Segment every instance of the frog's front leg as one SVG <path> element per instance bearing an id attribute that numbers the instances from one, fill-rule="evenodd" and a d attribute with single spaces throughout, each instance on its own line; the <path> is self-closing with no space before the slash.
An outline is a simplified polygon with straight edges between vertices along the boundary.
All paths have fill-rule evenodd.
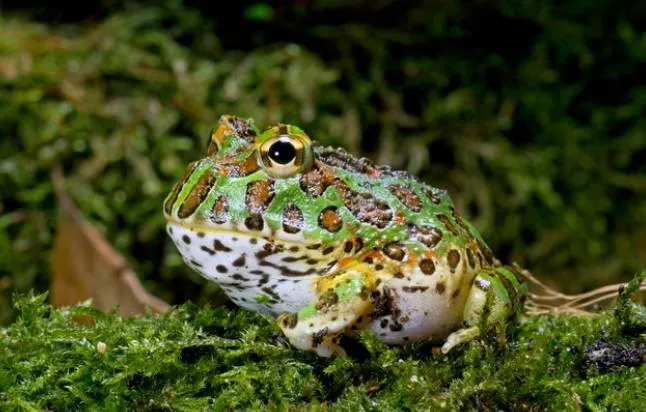
<path id="1" fill-rule="evenodd" d="M 520 304 L 520 300 L 524 292 L 525 285 L 519 281 L 519 277 L 511 267 L 497 267 L 482 270 L 477 274 L 471 286 L 469 294 L 463 310 L 463 319 L 465 327 L 454 332 L 448 337 L 442 348 L 442 353 L 447 353 L 454 347 L 460 344 L 468 342 L 480 336 L 482 332 L 494 327 L 503 326 L 507 319 L 513 315 Z"/>
<path id="2" fill-rule="evenodd" d="M 313 351 L 323 357 L 328 357 L 334 354 L 343 356 L 346 352 L 338 345 L 337 341 L 346 329 L 356 322 L 361 316 L 370 312 L 372 307 L 372 300 L 371 295 L 376 286 L 374 275 L 369 272 L 367 267 L 357 266 L 350 269 L 346 269 L 336 274 L 327 276 L 319 280 L 317 286 L 317 298 L 297 313 L 282 313 L 277 319 L 279 325 L 291 344 L 299 349 Z"/>

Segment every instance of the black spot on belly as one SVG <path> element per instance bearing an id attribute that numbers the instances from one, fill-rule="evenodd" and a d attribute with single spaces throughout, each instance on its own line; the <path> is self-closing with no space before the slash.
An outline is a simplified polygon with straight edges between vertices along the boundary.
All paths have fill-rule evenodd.
<path id="1" fill-rule="evenodd" d="M 232 265 L 236 267 L 241 267 L 245 265 L 245 255 L 243 254 L 232 262 Z"/>
<path id="2" fill-rule="evenodd" d="M 216 251 L 230 252 L 233 250 L 232 249 L 224 245 L 220 240 L 216 239 L 215 239 L 213 243 L 213 249 Z"/>
<path id="3" fill-rule="evenodd" d="M 217 265 L 216 267 L 216 271 L 220 273 L 227 273 L 228 270 L 227 270 L 226 266 L 222 265 Z"/>
<path id="4" fill-rule="evenodd" d="M 185 244 L 190 244 L 191 242 L 191 240 L 189 236 L 185 235 L 184 236 L 183 234 L 182 239 Z"/>
<path id="5" fill-rule="evenodd" d="M 443 294 L 446 288 L 445 284 L 442 282 L 438 282 L 435 289 L 438 294 Z"/>

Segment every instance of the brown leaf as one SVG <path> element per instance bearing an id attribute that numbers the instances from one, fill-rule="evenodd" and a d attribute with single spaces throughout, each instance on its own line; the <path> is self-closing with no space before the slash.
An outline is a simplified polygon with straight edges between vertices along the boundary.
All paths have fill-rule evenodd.
<path id="1" fill-rule="evenodd" d="M 50 263 L 52 278 L 50 293 L 51 304 L 55 306 L 70 306 L 91 298 L 94 307 L 102 311 L 110 311 L 115 305 L 119 305 L 119 315 L 126 316 L 144 313 L 146 307 L 150 307 L 153 312 L 163 313 L 170 307 L 167 303 L 145 291 L 135 273 L 126 261 L 94 227 L 85 219 L 64 190 L 62 171 L 59 166 L 52 171 L 53 185 L 59 205 L 59 221 Z"/>

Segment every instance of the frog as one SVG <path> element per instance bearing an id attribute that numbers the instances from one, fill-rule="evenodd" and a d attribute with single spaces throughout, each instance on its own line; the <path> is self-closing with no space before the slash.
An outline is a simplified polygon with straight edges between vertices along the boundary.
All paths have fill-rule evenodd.
<path id="1" fill-rule="evenodd" d="M 476 227 L 459 213 L 447 191 L 428 184 L 405 171 L 372 162 L 367 157 L 355 157 L 343 148 L 321 145 L 298 126 L 281 122 L 258 129 L 253 119 L 224 114 L 208 135 L 206 152 L 190 164 L 162 203 L 166 230 L 185 263 L 203 277 L 218 284 L 236 306 L 259 313 L 277 324 L 289 344 L 300 350 L 314 352 L 320 357 L 347 356 L 341 339 L 356 337 L 364 330 L 372 331 L 383 344 L 394 346 L 420 341 L 441 342 L 439 349 L 444 355 L 455 347 L 474 340 L 493 330 L 502 330 L 518 311 L 526 289 L 519 267 L 500 264 Z"/>

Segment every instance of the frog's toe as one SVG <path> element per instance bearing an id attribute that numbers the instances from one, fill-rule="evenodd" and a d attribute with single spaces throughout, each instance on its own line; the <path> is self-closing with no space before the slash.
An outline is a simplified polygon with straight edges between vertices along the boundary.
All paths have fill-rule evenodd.
<path id="1" fill-rule="evenodd" d="M 329 357 L 333 355 L 345 356 L 345 352 L 341 346 L 337 344 L 337 339 L 342 327 L 333 323 L 327 326 L 323 325 L 320 319 L 317 321 L 313 319 L 308 321 L 298 319 L 298 315 L 293 313 L 284 313 L 278 316 L 277 321 L 283 332 L 291 344 L 300 350 L 313 351 L 322 357 Z"/>
<path id="2" fill-rule="evenodd" d="M 476 326 L 467 328 L 461 329 L 454 332 L 447 338 L 444 344 L 441 348 L 442 353 L 446 354 L 447 353 L 456 346 L 473 340 L 480 336 L 480 328 Z"/>

